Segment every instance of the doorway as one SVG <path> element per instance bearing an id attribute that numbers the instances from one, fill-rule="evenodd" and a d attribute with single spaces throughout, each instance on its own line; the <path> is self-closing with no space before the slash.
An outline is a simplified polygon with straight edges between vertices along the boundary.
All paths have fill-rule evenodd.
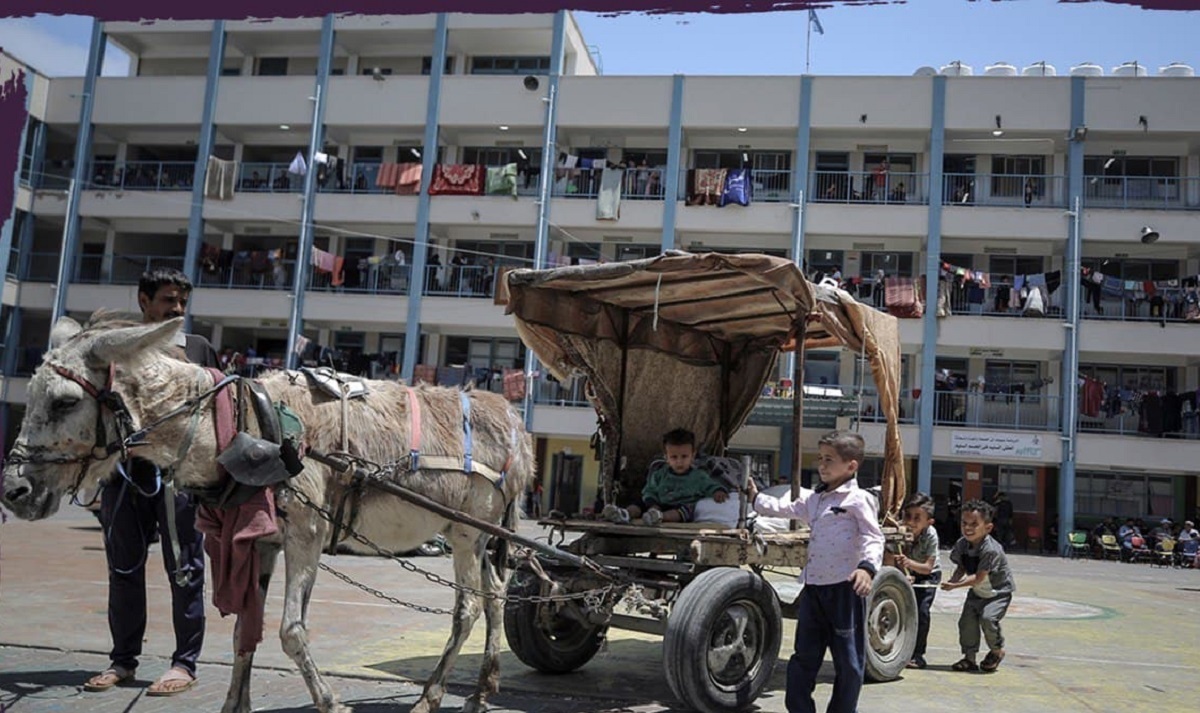
<path id="1" fill-rule="evenodd" d="M 551 484 L 549 498 L 550 510 L 556 510 L 569 516 L 578 513 L 581 496 L 583 461 L 583 456 L 561 452 L 553 455 L 551 467 Z"/>

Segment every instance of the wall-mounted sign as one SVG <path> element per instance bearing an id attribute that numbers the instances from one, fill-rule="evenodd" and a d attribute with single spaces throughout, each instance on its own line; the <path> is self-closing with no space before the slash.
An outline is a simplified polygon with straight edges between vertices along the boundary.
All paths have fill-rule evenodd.
<path id="1" fill-rule="evenodd" d="M 1008 457 L 1038 459 L 1042 458 L 1044 436 L 1039 434 L 975 431 L 952 431 L 951 452 L 955 455 L 977 456 L 993 458 L 1003 458 Z"/>

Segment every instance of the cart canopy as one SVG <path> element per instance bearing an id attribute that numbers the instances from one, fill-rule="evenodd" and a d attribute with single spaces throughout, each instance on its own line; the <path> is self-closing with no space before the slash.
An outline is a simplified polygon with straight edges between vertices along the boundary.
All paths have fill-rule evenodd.
<path id="1" fill-rule="evenodd" d="M 671 250 L 657 257 L 642 260 L 539 270 L 520 269 L 509 272 L 497 301 L 506 301 L 523 341 L 555 377 L 564 381 L 579 373 L 587 378 L 588 395 L 600 418 L 600 433 L 606 444 L 602 478 L 611 477 L 617 452 L 625 457 L 617 480 L 627 489 L 639 488 L 649 463 L 661 453 L 660 434 L 682 426 L 696 433 L 700 450 L 719 455 L 753 409 L 782 351 L 840 346 L 864 355 L 870 364 L 886 423 L 882 514 L 895 514 L 906 488 L 898 424 L 900 350 L 897 320 L 861 303 L 842 290 L 809 282 L 789 259 L 757 254 L 688 253 Z"/>

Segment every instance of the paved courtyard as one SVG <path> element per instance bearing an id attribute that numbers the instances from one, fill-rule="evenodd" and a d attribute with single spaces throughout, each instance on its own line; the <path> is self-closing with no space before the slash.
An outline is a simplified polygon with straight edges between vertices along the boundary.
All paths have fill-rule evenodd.
<path id="1" fill-rule="evenodd" d="M 1002 713 L 1172 711 L 1194 710 L 1200 695 L 1200 572 L 1109 562 L 1074 561 L 1016 553 L 1012 558 L 1019 591 L 1005 623 L 1009 655 L 998 673 L 989 675 L 951 673 L 948 666 L 957 659 L 956 620 L 963 593 L 940 593 L 935 604 L 927 671 L 909 671 L 900 681 L 866 686 L 859 706 L 863 713 L 898 710 L 983 710 Z M 113 711 L 220 711 L 229 674 L 232 621 L 211 610 L 198 688 L 174 699 L 145 698 L 144 688 L 166 667 L 171 647 L 168 589 L 157 546 L 150 560 L 150 621 L 138 685 L 98 694 L 81 692 L 80 683 L 107 664 L 106 577 L 101 534 L 91 514 L 69 507 L 47 522 L 27 523 L 11 519 L 0 528 L 0 710 L 31 713 Z M 440 654 L 448 632 L 449 618 L 395 608 L 321 573 L 312 601 L 311 632 L 314 657 L 345 701 L 366 713 L 408 710 Z M 607 648 L 579 672 L 563 676 L 538 675 L 505 651 L 502 661 L 502 694 L 495 701 L 497 711 L 584 713 L 673 710 L 673 700 L 661 671 L 661 645 L 656 637 L 612 630 Z M 255 710 L 279 712 L 314 710 L 300 675 L 280 649 L 276 635 L 282 591 L 277 586 L 268 600 L 267 631 L 257 657 L 253 686 Z M 341 556 L 325 560 L 357 579 L 399 597 L 431 606 L 450 606 L 450 593 L 381 559 Z M 443 710 L 458 711 L 476 676 L 483 636 L 480 622 L 459 660 Z M 784 712 L 782 664 L 768 692 L 757 701 L 762 712 Z M 449 577 L 450 558 L 419 558 L 413 561 Z M 829 697 L 832 670 L 828 662 L 817 690 L 819 710 Z M 785 647 L 790 649 L 793 625 L 785 619 Z M 538 526 L 525 522 L 521 531 L 536 535 Z"/>

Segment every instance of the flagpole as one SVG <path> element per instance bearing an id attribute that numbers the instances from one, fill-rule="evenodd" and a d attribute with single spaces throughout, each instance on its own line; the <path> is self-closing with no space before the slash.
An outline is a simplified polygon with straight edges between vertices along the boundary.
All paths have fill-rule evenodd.
<path id="1" fill-rule="evenodd" d="M 809 74 L 811 55 L 811 47 L 812 17 L 810 9 L 807 15 L 806 13 L 806 51 L 805 74 Z"/>

